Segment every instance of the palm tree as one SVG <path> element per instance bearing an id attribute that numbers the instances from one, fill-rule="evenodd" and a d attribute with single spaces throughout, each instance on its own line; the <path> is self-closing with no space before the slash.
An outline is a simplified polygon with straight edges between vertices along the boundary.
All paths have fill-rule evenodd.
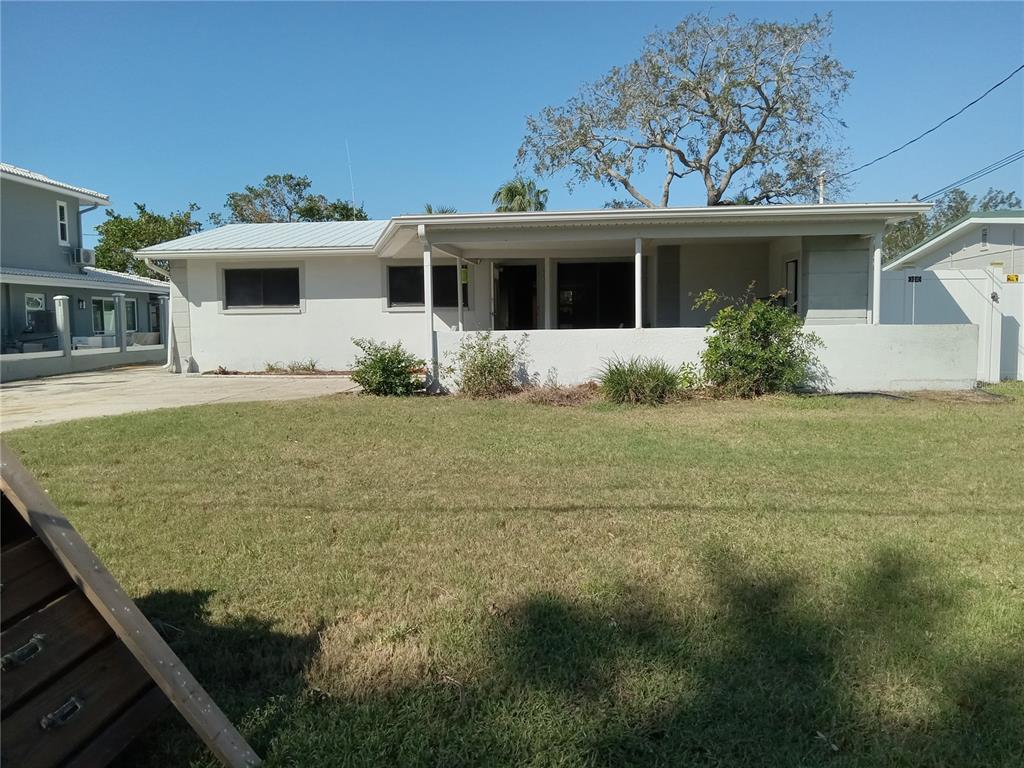
<path id="1" fill-rule="evenodd" d="M 424 213 L 433 215 L 448 214 L 453 214 L 458 212 L 455 207 L 442 205 L 434 206 L 427 202 L 424 206 Z"/>
<path id="2" fill-rule="evenodd" d="M 515 212 L 542 211 L 546 209 L 548 194 L 548 189 L 539 189 L 533 180 L 518 176 L 501 185 L 491 199 L 497 212 Z"/>

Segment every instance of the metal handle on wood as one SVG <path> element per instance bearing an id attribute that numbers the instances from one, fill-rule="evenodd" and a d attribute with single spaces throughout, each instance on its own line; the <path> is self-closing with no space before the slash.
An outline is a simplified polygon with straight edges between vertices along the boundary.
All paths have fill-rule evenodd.
<path id="1" fill-rule="evenodd" d="M 72 695 L 60 708 L 41 718 L 40 725 L 43 729 L 47 729 L 64 725 L 84 707 L 84 701 Z"/>
<path id="2" fill-rule="evenodd" d="M 25 663 L 42 651 L 44 646 L 41 642 L 45 639 L 45 635 L 36 633 L 32 635 L 31 639 L 23 645 L 11 652 L 0 657 L 0 671 L 7 671 Z"/>

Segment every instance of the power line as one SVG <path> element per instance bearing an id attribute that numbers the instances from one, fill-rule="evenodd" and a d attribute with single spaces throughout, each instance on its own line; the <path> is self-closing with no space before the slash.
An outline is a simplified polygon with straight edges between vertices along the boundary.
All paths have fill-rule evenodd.
<path id="1" fill-rule="evenodd" d="M 834 179 L 840 179 L 864 169 L 898 152 L 928 135 L 958 116 L 979 102 L 992 92 L 1008 81 L 1015 75 L 1024 69 L 1023 63 L 1008 75 L 972 101 L 953 114 L 947 117 L 931 128 L 894 149 L 878 157 L 851 170 L 838 175 Z"/>
<path id="2" fill-rule="evenodd" d="M 927 195 L 917 198 L 920 202 L 925 202 L 942 194 L 962 185 L 981 178 L 1017 161 L 1024 159 L 1024 149 L 1021 149 L 1003 158 L 937 190 Z"/>

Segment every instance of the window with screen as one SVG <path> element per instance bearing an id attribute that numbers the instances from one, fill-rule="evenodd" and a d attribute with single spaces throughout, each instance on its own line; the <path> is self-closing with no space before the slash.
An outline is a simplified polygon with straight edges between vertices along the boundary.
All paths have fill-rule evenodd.
<path id="1" fill-rule="evenodd" d="M 265 269 L 228 269 L 224 270 L 225 296 L 225 308 L 272 308 L 295 307 L 300 305 L 299 268 L 267 268 Z"/>
<path id="2" fill-rule="evenodd" d="M 424 306 L 423 266 L 389 266 L 388 271 L 388 305 L 393 307 L 412 306 Z M 456 265 L 451 265 L 432 266 L 432 283 L 435 307 L 444 308 L 453 308 L 457 306 L 458 288 L 456 284 Z M 460 281 L 463 307 L 467 309 L 469 305 L 468 276 Z"/>

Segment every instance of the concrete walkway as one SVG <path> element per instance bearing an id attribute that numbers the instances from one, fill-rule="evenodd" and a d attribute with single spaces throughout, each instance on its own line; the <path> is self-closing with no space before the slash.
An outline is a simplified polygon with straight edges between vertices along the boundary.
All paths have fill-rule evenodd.
<path id="1" fill-rule="evenodd" d="M 345 376 L 186 376 L 171 374 L 156 366 L 140 366 L 4 383 L 0 391 L 0 430 L 5 432 L 31 426 L 56 423 L 75 419 L 206 403 L 296 399 L 358 390 L 357 386 Z"/>

